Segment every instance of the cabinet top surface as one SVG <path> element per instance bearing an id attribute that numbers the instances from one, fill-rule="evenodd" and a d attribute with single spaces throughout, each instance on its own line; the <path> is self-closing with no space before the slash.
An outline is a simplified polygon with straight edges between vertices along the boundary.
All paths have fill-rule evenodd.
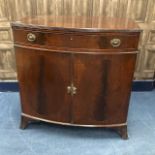
<path id="1" fill-rule="evenodd" d="M 39 16 L 35 17 L 25 17 L 18 21 L 14 21 L 10 24 L 13 26 L 33 28 L 43 28 L 55 30 L 63 30 L 82 31 L 94 32 L 111 31 L 142 31 L 139 28 L 137 23 L 130 19 L 120 18 L 99 17 L 83 16 Z"/>

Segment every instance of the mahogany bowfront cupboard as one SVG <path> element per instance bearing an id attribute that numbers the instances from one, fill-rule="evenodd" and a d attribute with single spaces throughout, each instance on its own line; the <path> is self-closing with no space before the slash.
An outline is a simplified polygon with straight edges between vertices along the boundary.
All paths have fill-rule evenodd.
<path id="1" fill-rule="evenodd" d="M 66 125 L 90 127 L 108 127 L 116 129 L 124 139 L 127 139 L 127 116 L 132 82 L 136 59 L 138 42 L 139 42 L 140 30 L 134 21 L 127 19 L 123 19 L 96 17 L 77 17 L 61 16 L 57 17 L 47 16 L 40 16 L 33 18 L 26 18 L 11 23 L 13 31 L 15 52 L 16 56 L 17 69 L 20 91 L 22 112 L 21 115 L 21 128 L 25 128 L 29 122 L 37 120 L 59 124 Z"/>

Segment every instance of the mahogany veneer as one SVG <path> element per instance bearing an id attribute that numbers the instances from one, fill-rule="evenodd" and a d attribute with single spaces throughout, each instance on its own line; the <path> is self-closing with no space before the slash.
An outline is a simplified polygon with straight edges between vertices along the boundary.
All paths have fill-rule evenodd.
<path id="1" fill-rule="evenodd" d="M 43 17 L 25 18 L 20 21 L 12 22 L 18 75 L 22 107 L 22 111 L 21 128 L 25 128 L 30 121 L 34 120 L 38 120 L 65 125 L 92 127 L 107 127 L 116 128 L 123 138 L 127 140 L 127 117 L 132 81 L 136 59 L 140 30 L 132 20 L 126 19 L 103 18 L 93 17 L 71 17 L 61 16 L 56 18 L 51 16 L 41 16 Z"/>

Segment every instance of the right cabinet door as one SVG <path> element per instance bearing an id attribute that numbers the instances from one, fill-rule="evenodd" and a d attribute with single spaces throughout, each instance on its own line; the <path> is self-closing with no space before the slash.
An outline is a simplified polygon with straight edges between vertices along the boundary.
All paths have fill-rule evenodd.
<path id="1" fill-rule="evenodd" d="M 74 95 L 72 109 L 73 118 L 73 122 L 77 124 L 96 125 L 103 125 L 124 123 L 126 122 L 131 88 L 132 80 L 133 76 L 136 57 L 136 53 L 126 54 L 112 54 L 107 54 L 75 54 L 73 57 L 73 71 L 74 71 L 73 75 L 74 79 L 73 83 L 77 89 L 77 93 Z"/>

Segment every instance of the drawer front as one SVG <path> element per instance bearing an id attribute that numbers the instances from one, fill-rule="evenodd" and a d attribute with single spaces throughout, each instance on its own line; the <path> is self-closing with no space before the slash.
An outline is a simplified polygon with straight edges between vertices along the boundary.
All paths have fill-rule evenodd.
<path id="1" fill-rule="evenodd" d="M 132 49 L 130 50 L 137 49 L 137 48 L 139 37 L 139 33 L 134 32 L 134 33 L 108 33 L 91 34 L 81 33 L 82 34 L 75 33 L 77 34 L 71 33 L 61 33 L 43 32 L 27 30 L 16 29 L 13 31 L 14 35 L 14 40 L 16 44 L 24 44 L 32 46 L 43 46 L 47 48 L 56 47 L 60 47 L 81 49 Z"/>

